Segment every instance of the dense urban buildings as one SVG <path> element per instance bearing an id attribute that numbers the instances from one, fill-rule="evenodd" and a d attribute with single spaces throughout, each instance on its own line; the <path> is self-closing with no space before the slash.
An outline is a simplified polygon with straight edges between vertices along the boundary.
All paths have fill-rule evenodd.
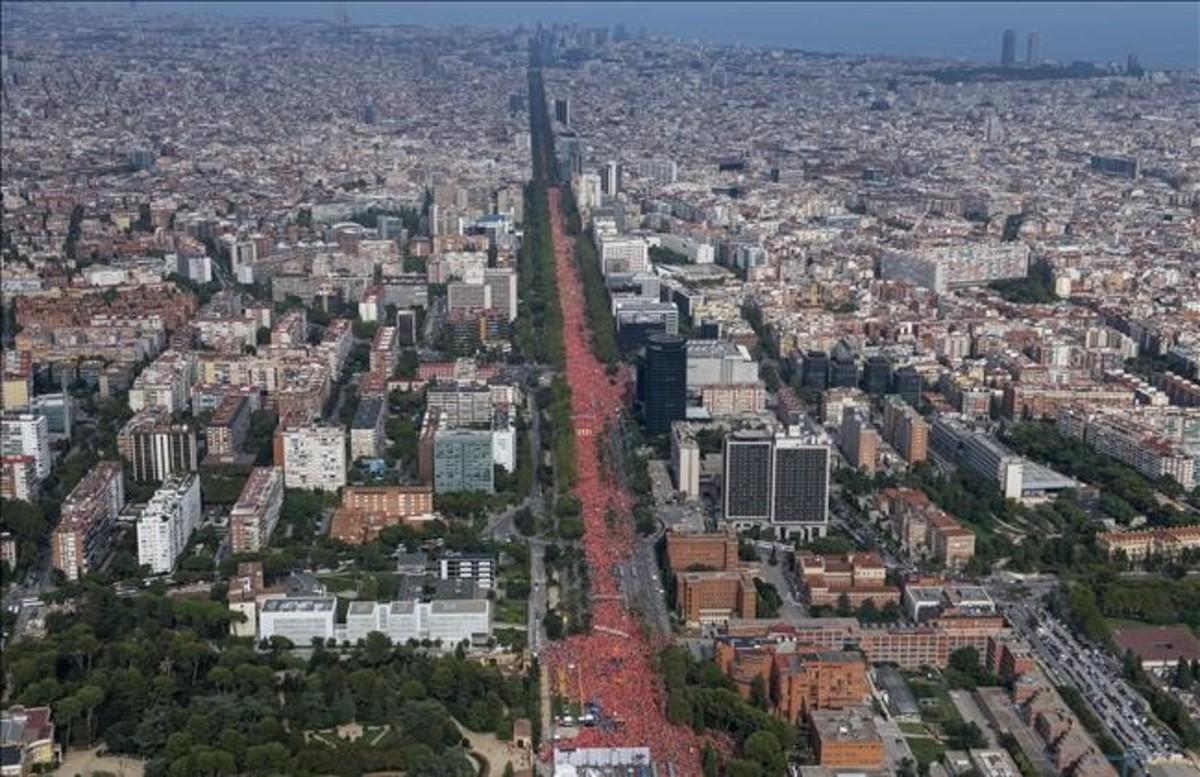
<path id="1" fill-rule="evenodd" d="M 1111 777 L 1105 753 L 1123 752 L 1131 772 L 1183 769 L 1199 744 L 1189 592 L 1200 540 L 1200 264 L 1198 258 L 1200 79 L 1117 49 L 1106 63 L 1079 62 L 1031 10 L 980 33 L 973 61 L 721 44 L 626 28 L 537 22 L 524 7 L 502 28 L 391 23 L 388 6 L 244 19 L 226 9 L 6 5 L 0 71 L 0 487 L 6 692 L 26 706 L 4 712 L 4 772 L 72 768 L 86 746 L 155 774 L 314 771 L 468 773 L 479 733 L 496 739 L 499 772 L 669 774 L 1063 774 Z M 333 729 L 358 724 L 366 733 L 351 747 L 334 747 Z M 239 725 L 200 730 L 236 700 Z M 188 723 L 167 740 L 162 721 Z"/>

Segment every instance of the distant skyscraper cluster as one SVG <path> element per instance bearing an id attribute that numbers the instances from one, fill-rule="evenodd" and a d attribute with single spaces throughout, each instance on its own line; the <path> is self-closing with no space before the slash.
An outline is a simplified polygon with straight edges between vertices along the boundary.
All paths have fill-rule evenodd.
<path id="1" fill-rule="evenodd" d="M 1006 67 L 1017 65 L 1017 31 L 1010 29 L 1003 31 L 1001 53 L 1001 64 Z M 1032 67 L 1041 63 L 1040 46 L 1040 38 L 1037 32 L 1031 32 L 1027 35 L 1025 54 L 1025 65 Z"/>

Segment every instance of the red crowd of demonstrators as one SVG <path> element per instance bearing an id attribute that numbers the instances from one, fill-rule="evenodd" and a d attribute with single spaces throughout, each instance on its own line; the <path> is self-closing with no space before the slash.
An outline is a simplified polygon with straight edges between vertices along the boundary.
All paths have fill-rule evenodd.
<path id="1" fill-rule="evenodd" d="M 663 687 L 654 667 L 656 647 L 643 634 L 639 622 L 624 606 L 615 578 L 615 566 L 632 557 L 634 538 L 630 520 L 607 521 L 609 512 L 628 517 L 633 501 L 601 464 L 598 447 L 607 422 L 619 414 L 626 388 L 623 376 L 612 380 L 592 351 L 586 319 L 582 284 L 573 256 L 574 241 L 565 231 L 558 188 L 548 190 L 559 297 L 563 315 L 566 375 L 571 390 L 576 429 L 575 445 L 578 477 L 575 491 L 582 504 L 583 542 L 590 578 L 592 630 L 554 643 L 542 653 L 555 692 L 566 692 L 582 705 L 597 704 L 600 725 L 583 728 L 570 745 L 574 747 L 649 747 L 656 761 L 673 763 L 678 775 L 700 774 L 700 740 L 690 729 L 669 724 L 665 716 Z"/>

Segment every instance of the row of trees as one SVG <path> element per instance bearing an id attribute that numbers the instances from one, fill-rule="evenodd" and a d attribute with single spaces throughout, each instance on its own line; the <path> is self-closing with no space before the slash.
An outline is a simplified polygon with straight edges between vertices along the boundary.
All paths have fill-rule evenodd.
<path id="1" fill-rule="evenodd" d="M 549 638 L 556 639 L 566 633 L 574 634 L 588 631 L 591 623 L 590 594 L 590 581 L 586 559 L 582 546 L 577 543 L 560 545 L 552 543 L 545 547 L 544 561 L 551 581 L 559 586 L 560 594 L 557 608 L 549 611 L 543 621 Z"/>
<path id="2" fill-rule="evenodd" d="M 365 210 L 356 212 L 348 219 L 370 229 L 377 228 L 380 217 L 387 217 L 398 218 L 402 220 L 404 228 L 410 236 L 421 233 L 422 208 L 403 206 L 396 208 L 379 208 L 371 206 Z"/>
<path id="3" fill-rule="evenodd" d="M 9 568 L 7 561 L 0 563 L 0 582 L 7 586 L 16 577 L 21 577 L 38 554 L 40 545 L 48 535 L 51 525 L 42 506 L 19 500 L 0 499 L 0 530 L 11 535 L 17 547 L 17 565 L 15 569 Z"/>
<path id="4" fill-rule="evenodd" d="M 521 293 L 523 309 L 518 324 L 517 345 L 526 356 L 550 365 L 561 373 L 565 366 L 562 311 L 558 294 L 556 266 L 551 230 L 547 183 L 553 176 L 553 142 L 540 72 L 531 71 L 529 80 L 534 162 L 534 180 L 526 187 L 524 239 L 519 256 Z M 542 444 L 552 452 L 554 481 L 563 493 L 574 484 L 576 476 L 570 387 L 560 373 L 549 387 L 539 390 L 538 405 L 542 414 Z M 540 458 L 541 451 L 530 453 Z"/>
<path id="5" fill-rule="evenodd" d="M 702 757 L 705 777 L 715 777 L 719 773 L 741 777 L 773 777 L 787 774 L 787 754 L 797 743 L 797 731 L 781 719 L 742 698 L 731 682 L 712 661 L 698 662 L 685 647 L 671 646 L 660 651 L 658 665 L 667 693 L 667 717 L 672 724 L 692 727 L 695 732 L 716 731 L 730 736 L 735 752 L 721 764 L 721 756 L 708 748 Z M 760 705 L 765 705 L 765 694 L 759 689 Z"/>
<path id="6" fill-rule="evenodd" d="M 582 535 L 581 505 L 575 497 L 566 496 L 577 481 L 572 390 L 562 373 L 565 368 L 562 310 L 558 294 L 556 260 L 550 226 L 548 187 L 559 179 L 541 71 L 532 67 L 529 72 L 530 121 L 533 153 L 533 181 L 527 186 L 525 243 L 521 252 L 523 293 L 530 294 L 527 306 L 531 314 L 519 333 L 518 341 L 526 343 L 523 350 L 558 370 L 550 386 L 539 390 L 538 403 L 542 417 L 542 444 L 552 454 L 553 470 L 545 478 L 552 482 L 557 500 L 551 516 L 557 536 L 568 543 L 563 547 L 547 545 L 544 563 L 560 590 L 559 605 L 545 614 L 542 622 L 550 639 L 557 639 L 568 633 L 579 633 L 590 627 L 590 583 L 583 551 L 576 542 Z M 561 191 L 563 208 L 574 208 L 569 191 Z M 534 522 L 531 515 L 521 521 L 528 529 Z M 528 243 L 531 230 L 535 243 Z"/>
<path id="7" fill-rule="evenodd" d="M 880 606 L 872 599 L 866 599 L 858 608 L 854 608 L 847 594 L 842 593 L 834 606 L 816 606 L 810 607 L 811 614 L 815 617 L 824 617 L 830 615 L 838 617 L 854 617 L 865 624 L 898 623 L 903 619 L 903 609 L 894 601 L 889 601 Z"/>
<path id="8" fill-rule="evenodd" d="M 1150 524 L 1167 526 L 1200 521 L 1195 512 L 1184 513 L 1174 506 L 1159 501 L 1158 491 L 1177 497 L 1182 495 L 1182 487 L 1168 475 L 1153 482 L 1132 468 L 1112 458 L 1096 452 L 1082 441 L 1062 436 L 1051 422 L 1028 422 L 1013 425 L 1003 440 L 1020 454 L 1049 465 L 1059 471 L 1097 487 L 1101 490 L 1100 508 L 1120 523 L 1127 523 L 1138 514 L 1145 515 Z"/>
<path id="9" fill-rule="evenodd" d="M 520 294 L 522 313 L 517 323 L 517 345 L 524 356 L 562 369 L 565 356 L 562 335 L 562 313 L 558 297 L 557 280 L 548 201 L 548 176 L 553 172 L 553 139 L 547 114 L 540 74 L 531 71 L 530 80 L 531 131 L 534 167 L 534 179 L 525 188 L 523 238 L 518 258 Z"/>
<path id="10" fill-rule="evenodd" d="M 566 492 L 576 484 L 577 476 L 575 453 L 574 422 L 571 401 L 571 389 L 563 375 L 556 375 L 550 387 L 548 401 L 541 406 L 548 408 L 548 417 L 556 478 L 560 492 Z"/>
<path id="11" fill-rule="evenodd" d="M 1168 725 L 1177 735 L 1185 748 L 1192 749 L 1200 746 L 1200 731 L 1185 705 L 1173 694 L 1163 689 L 1144 669 L 1140 659 L 1128 650 L 1123 657 L 1123 676 L 1139 694 L 1147 700 L 1155 717 Z"/>
<path id="12" fill-rule="evenodd" d="M 690 257 L 662 246 L 649 246 L 648 251 L 649 259 L 656 264 L 675 265 L 682 265 L 691 263 Z"/>
<path id="13" fill-rule="evenodd" d="M 1056 688 L 1059 694 L 1084 726 L 1093 737 L 1102 751 L 1108 755 L 1123 755 L 1123 749 L 1113 738 L 1091 707 L 1085 700 L 1079 690 L 1073 686 L 1067 685 L 1061 685 Z"/>
<path id="14" fill-rule="evenodd" d="M 606 364 L 610 373 L 615 371 L 619 358 L 615 325 L 606 283 L 590 230 L 585 235 L 580 232 L 577 213 L 571 221 L 573 233 L 576 237 L 575 246 L 575 258 L 584 292 L 585 312 L 588 323 L 593 351 L 597 358 Z M 564 188 L 563 198 L 574 208 L 573 195 Z"/>
<path id="15" fill-rule="evenodd" d="M 1114 618 L 1136 620 L 1159 625 L 1182 623 L 1192 628 L 1200 628 L 1200 579 L 1189 577 L 1177 580 L 1165 578 L 1124 578 L 1108 573 L 1092 575 L 1068 586 L 1062 601 L 1071 624 L 1090 639 L 1100 642 L 1108 641 L 1109 635 L 1106 618 Z"/>

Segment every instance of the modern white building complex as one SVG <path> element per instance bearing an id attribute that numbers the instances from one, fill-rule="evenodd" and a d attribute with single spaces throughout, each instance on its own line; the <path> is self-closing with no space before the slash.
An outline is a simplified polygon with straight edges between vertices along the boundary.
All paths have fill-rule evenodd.
<path id="1" fill-rule="evenodd" d="M 410 639 L 440 641 L 445 646 L 452 646 L 464 642 L 485 642 L 491 634 L 491 618 L 490 601 L 483 599 L 455 600 L 374 602 L 352 602 L 348 611 L 345 638 L 353 644 L 373 631 L 381 632 L 399 644 L 407 643 Z"/>
<path id="2" fill-rule="evenodd" d="M 336 597 L 276 597 L 263 601 L 259 614 L 259 637 L 264 640 L 274 636 L 282 636 L 301 648 L 309 646 L 315 637 L 325 641 L 335 636 Z"/>
<path id="3" fill-rule="evenodd" d="M 648 257 L 648 245 L 644 238 L 613 234 L 598 234 L 595 240 L 602 270 L 605 275 L 616 272 L 637 273 L 647 272 L 651 269 Z"/>

